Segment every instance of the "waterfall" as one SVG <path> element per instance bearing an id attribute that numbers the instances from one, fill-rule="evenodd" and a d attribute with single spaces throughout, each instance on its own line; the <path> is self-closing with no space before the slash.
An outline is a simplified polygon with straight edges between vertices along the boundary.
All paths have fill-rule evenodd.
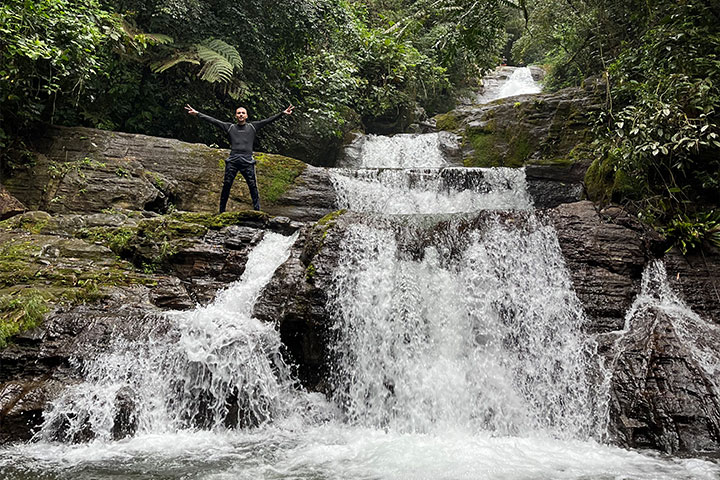
<path id="1" fill-rule="evenodd" d="M 449 168 L 434 152 L 429 136 L 376 138 L 359 163 L 372 168 L 331 170 L 338 206 L 353 211 L 337 250 L 339 261 L 326 292 L 332 370 L 323 386 L 328 395 L 303 391 L 282 356 L 283 350 L 276 326 L 259 322 L 250 315 L 258 295 L 288 255 L 296 238 L 267 233 L 250 254 L 243 277 L 220 294 L 210 306 L 169 314 L 160 328 L 150 327 L 143 340 L 117 339 L 108 353 L 83 363 L 85 381 L 68 389 L 53 404 L 34 443 L 0 448 L 0 477 L 11 479 L 93 480 L 111 478 L 224 479 L 319 479 L 534 480 L 545 479 L 598 480 L 629 478 L 644 480 L 716 479 L 720 470 L 714 463 L 697 459 L 669 459 L 601 444 L 605 430 L 609 383 L 594 338 L 585 331 L 586 316 L 573 290 L 553 227 L 534 212 L 522 169 Z M 635 310 L 652 301 L 679 313 L 674 328 L 692 341 L 698 361 L 716 378 L 718 358 L 703 342 L 717 331 L 688 312 L 665 286 L 660 266 L 646 276 Z"/>
<path id="2" fill-rule="evenodd" d="M 400 170 L 396 169 L 368 169 L 358 170 L 336 169 L 331 172 L 331 179 L 336 190 L 338 207 L 360 212 L 399 214 L 458 213 L 482 210 L 526 210 L 532 208 L 532 202 L 527 192 L 524 170 L 508 168 L 474 169 L 458 168 Z"/>
<path id="3" fill-rule="evenodd" d="M 540 87 L 533 79 L 529 68 L 525 67 L 521 67 L 516 69 L 512 74 L 506 83 L 501 86 L 496 98 L 503 98 L 525 94 L 535 94 L 540 93 Z"/>
<path id="4" fill-rule="evenodd" d="M 246 269 L 241 279 L 219 294 L 213 304 L 190 311 L 170 313 L 171 331 L 158 334 L 150 333 L 149 342 L 117 338 L 108 353 L 88 361 L 83 367 L 85 381 L 69 389 L 51 405 L 39 435 L 44 438 L 76 441 L 94 438 L 107 441 L 129 433 L 148 434 L 198 428 L 217 430 L 227 427 L 262 424 L 293 408 L 295 385 L 289 369 L 282 360 L 280 336 L 272 324 L 263 323 L 251 317 L 252 308 L 261 290 L 281 263 L 286 260 L 296 236 L 288 237 L 268 232 L 248 257 Z M 123 424 L 129 432 L 117 432 L 118 426 Z"/>
<path id="5" fill-rule="evenodd" d="M 535 94 L 540 93 L 541 88 L 533 78 L 529 67 L 516 67 L 512 72 L 507 80 L 494 83 L 489 85 L 483 93 L 477 99 L 477 103 L 486 103 L 503 98 L 519 95 Z"/>
<path id="6" fill-rule="evenodd" d="M 336 272 L 331 304 L 336 318 L 337 398 L 353 422 L 369 426 L 424 433 L 451 428 L 505 435 L 552 435 L 559 438 L 601 437 L 599 411 L 604 411 L 605 393 L 592 387 L 590 372 L 598 372 L 595 342 L 581 331 L 585 320 L 581 305 L 571 288 L 554 230 L 531 216 L 522 221 L 503 221 L 491 215 L 485 225 L 462 238 L 467 225 L 451 223 L 439 237 L 460 243 L 452 246 L 446 240 L 428 244 L 417 259 L 403 251 L 403 233 L 397 239 L 394 230 L 359 224 L 351 227 L 341 247 L 344 262 Z M 514 223 L 527 223 L 520 229 Z"/>
<path id="7" fill-rule="evenodd" d="M 659 321 L 667 321 L 683 348 L 689 352 L 691 358 L 700 369 L 704 381 L 710 383 L 704 387 L 713 392 L 712 397 L 717 398 L 720 394 L 720 355 L 717 350 L 720 345 L 720 326 L 703 319 L 687 306 L 669 284 L 664 262 L 657 260 L 648 265 L 643 273 L 640 292 L 626 315 L 624 328 L 615 344 L 616 355 L 612 363 L 617 363 L 621 354 L 625 351 L 626 345 L 651 336 Z"/>
<path id="8" fill-rule="evenodd" d="M 391 137 L 375 135 L 368 135 L 360 137 L 357 142 L 353 143 L 352 148 L 357 151 L 355 160 L 350 162 L 356 168 L 379 168 L 383 167 L 410 168 L 441 167 L 447 165 L 442 152 L 440 133 L 431 133 L 427 134 L 397 134 Z"/>

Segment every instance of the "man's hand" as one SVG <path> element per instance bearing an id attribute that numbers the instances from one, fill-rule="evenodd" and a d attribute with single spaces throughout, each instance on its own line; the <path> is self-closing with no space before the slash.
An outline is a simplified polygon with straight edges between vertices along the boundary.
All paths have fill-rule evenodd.
<path id="1" fill-rule="evenodd" d="M 199 112 L 192 107 L 188 104 L 187 103 L 185 107 L 184 107 L 190 115 L 198 115 Z"/>
<path id="2" fill-rule="evenodd" d="M 288 115 L 292 114 L 292 112 L 295 107 L 291 104 L 281 113 L 283 113 Z"/>

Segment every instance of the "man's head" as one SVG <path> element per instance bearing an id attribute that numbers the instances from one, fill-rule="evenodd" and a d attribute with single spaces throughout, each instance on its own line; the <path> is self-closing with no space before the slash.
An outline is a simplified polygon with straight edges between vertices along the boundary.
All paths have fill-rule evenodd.
<path id="1" fill-rule="evenodd" d="M 247 111 L 245 107 L 238 107 L 236 110 L 235 115 L 238 124 L 242 124 L 241 125 L 245 123 L 248 117 Z"/>

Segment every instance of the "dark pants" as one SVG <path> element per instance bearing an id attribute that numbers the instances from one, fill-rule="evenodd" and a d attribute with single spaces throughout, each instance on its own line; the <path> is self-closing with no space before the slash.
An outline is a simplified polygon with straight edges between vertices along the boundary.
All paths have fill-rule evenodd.
<path id="1" fill-rule="evenodd" d="M 230 158 L 226 161 L 223 186 L 220 197 L 220 201 L 219 212 L 221 213 L 225 211 L 231 188 L 238 171 L 243 176 L 248 186 L 252 201 L 254 210 L 260 210 L 260 204 L 255 173 L 255 164 L 246 162 L 240 159 L 234 159 Z"/>

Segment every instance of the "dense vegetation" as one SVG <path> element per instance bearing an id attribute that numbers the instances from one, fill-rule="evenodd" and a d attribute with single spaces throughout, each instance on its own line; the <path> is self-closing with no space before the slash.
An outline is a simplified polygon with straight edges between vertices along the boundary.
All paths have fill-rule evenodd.
<path id="1" fill-rule="evenodd" d="M 674 239 L 683 252 L 709 241 L 720 247 L 720 101 L 720 4 L 712 1 L 688 0 L 615 1 L 611 0 L 535 0 L 527 2 L 527 30 L 513 46 L 513 54 L 524 61 L 547 63 L 551 71 L 547 87 L 554 88 L 581 84 L 586 77 L 602 75 L 608 82 L 606 109 L 598 120 L 596 141 L 593 146 L 594 161 L 585 180 L 591 198 L 604 203 L 611 201 L 623 203 Z"/>
<path id="2" fill-rule="evenodd" d="M 276 123 L 262 138 L 262 149 L 304 156 L 303 146 L 337 143 L 345 131 L 358 127 L 377 132 L 401 131 L 421 114 L 420 107 L 431 115 L 452 108 L 454 96 L 494 65 L 503 54 L 513 63 L 544 63 L 550 72 L 545 87 L 551 89 L 580 84 L 590 76 L 607 79 L 607 105 L 597 124 L 597 141 L 590 147 L 595 159 L 586 177 L 589 195 L 598 202 L 621 202 L 678 240 L 685 249 L 720 236 L 720 62 L 720 6 L 712 0 L 416 0 L 302 0 L 239 2 L 208 0 L 6 0 L 0 7 L 0 171 L 5 172 L 22 162 L 33 137 L 33 129 L 43 123 L 78 125 L 225 144 L 225 138 L 213 128 L 186 116 L 182 108 L 185 102 L 215 116 L 228 118 L 236 105 L 242 103 L 256 119 L 267 116 L 292 103 L 298 106 L 290 121 Z"/>
<path id="3" fill-rule="evenodd" d="M 0 101 L 0 147 L 17 152 L 39 122 L 87 126 L 178 138 L 191 141 L 214 139 L 223 146 L 225 138 L 210 127 L 188 118 L 182 107 L 187 103 L 216 116 L 228 118 L 239 102 L 248 108 L 252 118 L 261 118 L 277 112 L 292 102 L 298 106 L 292 124 L 280 123 L 264 141 L 263 147 L 269 151 L 288 141 L 290 132 L 304 131 L 306 139 L 338 138 L 349 124 L 404 126 L 420 105 L 433 113 L 449 102 L 465 80 L 496 64 L 499 46 L 504 38 L 502 1 L 425 0 L 421 1 L 393 0 L 302 0 L 239 2 L 204 0 L 7 0 L 0 8 L 0 54 L 2 58 Z M 4 168 L 10 163 L 5 154 Z"/>

